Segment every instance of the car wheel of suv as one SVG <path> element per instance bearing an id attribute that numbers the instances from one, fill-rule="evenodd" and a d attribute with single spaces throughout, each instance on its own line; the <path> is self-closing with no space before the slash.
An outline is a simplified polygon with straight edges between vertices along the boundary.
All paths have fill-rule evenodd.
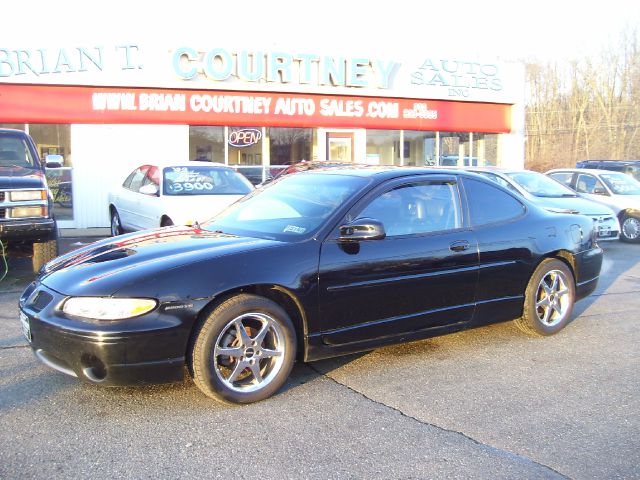
<path id="1" fill-rule="evenodd" d="M 249 403 L 265 399 L 274 394 L 285 382 L 292 368 L 296 354 L 296 334 L 289 316 L 280 306 L 268 299 L 251 294 L 241 294 L 228 299 L 215 308 L 204 320 L 195 334 L 195 338 L 191 349 L 190 370 L 196 384 L 207 396 L 226 403 Z"/>
<path id="2" fill-rule="evenodd" d="M 111 234 L 112 236 L 116 236 L 120 235 L 124 233 L 124 231 L 122 227 L 119 215 L 116 209 L 114 207 L 111 212 Z"/>
<path id="3" fill-rule="evenodd" d="M 33 248 L 32 255 L 32 268 L 34 273 L 38 273 L 43 265 L 57 257 L 59 253 L 58 236 L 56 230 L 55 238 L 44 242 L 34 242 L 32 248 Z"/>
<path id="4" fill-rule="evenodd" d="M 570 320 L 575 300 L 575 282 L 572 272 L 562 261 L 555 259 L 545 259 L 537 268 L 531 277 L 526 290 L 522 317 L 516 320 L 516 325 L 524 332 L 531 335 L 544 336 L 555 334 L 565 327 Z"/>
<path id="5" fill-rule="evenodd" d="M 626 215 L 622 218 L 621 225 L 621 233 L 620 240 L 627 242 L 636 243 L 640 242 L 640 219 L 636 217 L 630 215 Z"/>

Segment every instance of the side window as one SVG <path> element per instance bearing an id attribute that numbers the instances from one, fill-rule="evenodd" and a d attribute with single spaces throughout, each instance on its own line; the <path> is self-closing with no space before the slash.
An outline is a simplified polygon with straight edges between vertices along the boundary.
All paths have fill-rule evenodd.
<path id="1" fill-rule="evenodd" d="M 131 184 L 132 180 L 135 176 L 138 169 L 137 169 L 132 172 L 129 175 L 125 180 L 122 185 L 124 188 L 129 189 L 131 188 Z"/>
<path id="2" fill-rule="evenodd" d="M 506 180 L 499 176 L 489 172 L 477 172 L 496 183 L 517 194 L 521 193 L 510 183 Z"/>
<path id="3" fill-rule="evenodd" d="M 525 212 L 525 208 L 523 204 L 507 193 L 489 184 L 476 180 L 465 178 L 464 181 L 465 190 L 467 194 L 472 226 L 476 226 L 506 221 L 517 217 L 521 215 Z"/>
<path id="4" fill-rule="evenodd" d="M 571 187 L 571 182 L 573 175 L 573 173 L 569 172 L 554 172 L 556 173 L 551 173 L 549 176 L 555 180 L 563 184 L 568 187 Z"/>
<path id="5" fill-rule="evenodd" d="M 128 188 L 134 192 L 138 192 L 143 183 L 145 179 L 147 170 L 148 170 L 148 166 L 143 166 L 135 170 L 133 174 Z"/>
<path id="6" fill-rule="evenodd" d="M 594 194 L 594 190 L 596 189 L 604 190 L 604 187 L 600 181 L 595 177 L 591 175 L 585 174 L 579 174 L 577 178 L 576 185 L 576 191 L 581 193 Z"/>
<path id="7" fill-rule="evenodd" d="M 460 204 L 457 186 L 455 183 L 426 183 L 422 184 L 413 184 L 397 187 L 382 194 L 376 198 L 359 214 L 357 218 L 371 218 L 381 221 L 384 225 L 387 236 L 395 236 L 428 233 L 455 229 L 461 226 Z"/>

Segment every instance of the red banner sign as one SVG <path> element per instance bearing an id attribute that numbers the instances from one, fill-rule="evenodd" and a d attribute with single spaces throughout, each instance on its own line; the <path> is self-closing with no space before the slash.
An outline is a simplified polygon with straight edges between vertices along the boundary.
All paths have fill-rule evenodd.
<path id="1" fill-rule="evenodd" d="M 0 84 L 0 123 L 97 123 L 120 124 L 166 124 L 295 127 L 323 127 L 507 133 L 511 131 L 511 106 L 502 104 L 429 100 L 277 93 L 226 92 L 207 90 L 175 90 L 65 86 L 44 86 Z"/>

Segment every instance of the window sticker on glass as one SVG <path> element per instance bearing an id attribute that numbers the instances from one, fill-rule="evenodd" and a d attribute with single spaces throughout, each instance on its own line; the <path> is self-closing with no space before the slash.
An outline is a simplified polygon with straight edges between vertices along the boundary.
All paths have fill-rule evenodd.
<path id="1" fill-rule="evenodd" d="M 306 230 L 306 228 L 292 225 L 288 225 L 284 228 L 283 233 L 290 233 L 303 234 Z"/>
<path id="2" fill-rule="evenodd" d="M 173 192 L 193 192 L 212 191 L 214 187 L 213 179 L 209 176 L 204 174 L 200 171 L 191 170 L 185 167 L 173 167 L 170 172 L 166 172 L 166 177 L 169 182 L 168 185 L 169 190 Z"/>

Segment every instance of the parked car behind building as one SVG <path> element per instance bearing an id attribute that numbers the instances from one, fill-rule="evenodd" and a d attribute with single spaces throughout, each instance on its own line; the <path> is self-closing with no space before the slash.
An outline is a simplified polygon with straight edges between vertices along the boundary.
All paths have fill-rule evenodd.
<path id="1" fill-rule="evenodd" d="M 585 198 L 609 207 L 613 209 L 617 216 L 621 225 L 621 234 L 620 239 L 627 242 L 640 243 L 640 183 L 630 176 L 619 172 L 595 169 L 554 169 L 545 173 L 550 177 L 568 186 Z"/>

